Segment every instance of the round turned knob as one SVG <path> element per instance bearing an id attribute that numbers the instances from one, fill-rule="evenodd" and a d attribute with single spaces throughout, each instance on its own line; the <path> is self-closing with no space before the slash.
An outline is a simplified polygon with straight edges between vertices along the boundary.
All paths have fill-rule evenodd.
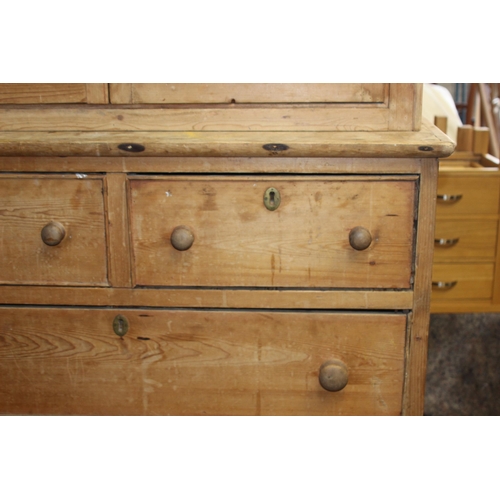
<path id="1" fill-rule="evenodd" d="M 328 360 L 321 365 L 319 372 L 319 382 L 324 389 L 328 391 L 334 392 L 342 390 L 348 384 L 348 372 L 347 367 L 341 360 Z"/>
<path id="2" fill-rule="evenodd" d="M 41 236 L 42 240 L 46 245 L 51 246 L 55 246 L 61 243 L 65 236 L 66 232 L 62 224 L 55 222 L 51 222 L 44 226 L 41 232 Z"/>
<path id="3" fill-rule="evenodd" d="M 192 232 L 188 227 L 184 226 L 177 226 L 173 231 L 171 235 L 171 242 L 173 247 L 179 251 L 183 251 L 189 249 L 192 245 L 194 241 L 194 236 Z"/>
<path id="4" fill-rule="evenodd" d="M 370 232 L 364 227 L 359 226 L 352 229 L 349 234 L 349 240 L 351 247 L 357 250 L 364 250 L 370 246 L 372 239 Z"/>

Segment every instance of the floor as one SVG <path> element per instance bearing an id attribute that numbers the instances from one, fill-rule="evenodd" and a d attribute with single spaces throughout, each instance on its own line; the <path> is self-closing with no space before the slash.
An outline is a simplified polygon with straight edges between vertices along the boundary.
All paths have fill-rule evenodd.
<path id="1" fill-rule="evenodd" d="M 500 415 L 500 314 L 440 314 L 431 315 L 425 405 L 424 415 L 435 416 L 469 415 L 473 416 Z"/>

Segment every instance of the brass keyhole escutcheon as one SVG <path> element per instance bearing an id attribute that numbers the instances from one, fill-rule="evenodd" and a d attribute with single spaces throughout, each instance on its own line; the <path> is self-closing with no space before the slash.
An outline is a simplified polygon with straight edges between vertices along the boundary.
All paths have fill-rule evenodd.
<path id="1" fill-rule="evenodd" d="M 116 334 L 121 337 L 122 337 L 127 333 L 129 328 L 129 324 L 127 318 L 120 314 L 114 318 L 113 325 L 113 329 L 115 333 Z"/>
<path id="2" fill-rule="evenodd" d="M 276 210 L 279 206 L 281 202 L 281 198 L 280 193 L 277 188 L 271 187 L 265 191 L 264 198 L 264 204 L 267 209 L 271 211 Z"/>

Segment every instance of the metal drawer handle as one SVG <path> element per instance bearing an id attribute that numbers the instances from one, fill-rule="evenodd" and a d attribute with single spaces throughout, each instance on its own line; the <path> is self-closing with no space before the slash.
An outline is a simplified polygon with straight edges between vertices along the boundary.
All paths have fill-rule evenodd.
<path id="1" fill-rule="evenodd" d="M 432 285 L 433 289 L 437 289 L 446 290 L 453 289 L 451 288 L 455 287 L 458 282 L 459 281 L 447 282 L 434 282 L 433 280 Z"/>
<path id="2" fill-rule="evenodd" d="M 461 200 L 463 195 L 462 194 L 452 195 L 445 194 L 441 195 L 438 194 L 437 197 L 438 201 L 444 203 L 455 203 Z"/>
<path id="3" fill-rule="evenodd" d="M 436 239 L 434 240 L 435 244 L 435 246 L 444 247 L 451 247 L 455 245 L 459 242 L 459 238 L 453 239 L 446 239 L 440 238 L 442 239 Z"/>

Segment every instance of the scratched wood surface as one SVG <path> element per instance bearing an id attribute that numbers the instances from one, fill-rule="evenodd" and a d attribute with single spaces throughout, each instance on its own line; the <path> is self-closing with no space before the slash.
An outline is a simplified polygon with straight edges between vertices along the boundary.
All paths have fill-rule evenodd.
<path id="1" fill-rule="evenodd" d="M 49 127 L 42 131 L 33 126 L 33 115 L 15 118 L 16 124 L 28 124 L 32 131 L 0 131 L 0 156 L 119 156 L 124 158 L 196 156 L 201 157 L 296 157 L 385 158 L 389 157 L 408 158 L 431 158 L 448 156 L 454 150 L 454 143 L 437 128 L 423 126 L 420 132 L 391 131 L 387 132 L 319 131 L 276 131 L 272 128 L 268 131 L 209 131 L 199 130 L 177 131 L 159 131 L 155 128 L 150 131 L 109 131 L 95 130 L 98 124 L 93 118 L 88 121 L 88 128 L 84 131 L 57 131 Z M 130 152 L 120 149 L 121 144 L 136 143 L 145 147 L 142 152 Z M 49 112 L 42 112 L 39 118 L 44 123 L 49 124 Z M 265 149 L 268 144 L 279 144 L 287 147 L 281 149 Z M 75 125 L 75 120 L 67 112 L 64 116 L 67 123 Z M 168 124 L 167 118 L 161 114 L 161 122 Z M 106 111 L 96 110 L 101 117 Z M 5 115 L 0 111 L 0 118 Z"/>
<path id="2" fill-rule="evenodd" d="M 62 178 L 42 176 L 24 176 L 20 174 L 16 176 L 0 175 L 0 284 L 107 285 L 105 226 L 104 222 L 103 183 L 101 178 Z M 42 227 L 52 222 L 59 222 L 64 228 L 67 234 L 58 246 L 48 246 L 42 241 L 41 234 Z"/>
<path id="3" fill-rule="evenodd" d="M 266 311 L 140 310 L 25 308 L 0 307 L 0 414 L 74 415 L 198 415 L 203 414 L 230 415 L 352 415 L 396 415 L 401 413 L 406 318 L 405 314 L 347 313 L 290 313 Z M 335 393 L 324 391 L 318 381 L 319 367 L 327 359 L 341 359 L 348 367 L 348 384 L 342 391 Z M 126 317 L 130 326 L 124 338 L 117 337 L 112 328 L 113 319 L 119 313 Z"/>
<path id="4" fill-rule="evenodd" d="M 239 177 L 149 177 L 130 180 L 130 214 L 135 277 L 135 284 L 161 286 L 217 286 L 409 288 L 412 260 L 415 178 L 359 177 L 274 177 L 264 178 L 256 176 L 243 178 Z M 176 226 L 188 226 L 194 235 L 194 244 L 188 250 L 180 251 L 174 248 L 169 240 Z M 372 235 L 373 242 L 367 250 L 354 250 L 349 243 L 349 232 L 356 226 L 365 227 Z M 274 211 L 267 210 L 263 203 L 264 192 L 273 186 L 281 195 L 281 205 Z"/>
<path id="5" fill-rule="evenodd" d="M 324 103 L 328 102 L 347 103 L 383 103 L 388 99 L 389 85 L 381 83 L 368 83 L 320 84 L 316 83 L 294 84 L 289 83 L 259 84 L 211 84 L 189 83 L 162 83 L 152 84 L 134 83 L 132 84 L 110 84 L 110 95 L 112 104 L 148 104 L 157 103 L 162 104 L 172 103 L 181 104 L 198 103 L 306 103 L 317 102 Z"/>

